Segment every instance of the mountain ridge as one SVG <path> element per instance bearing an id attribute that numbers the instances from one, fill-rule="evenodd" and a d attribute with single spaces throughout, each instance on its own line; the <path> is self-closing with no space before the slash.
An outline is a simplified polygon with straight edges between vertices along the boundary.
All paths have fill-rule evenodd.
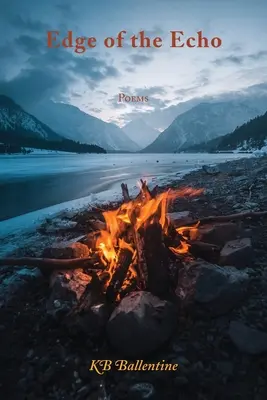
<path id="1" fill-rule="evenodd" d="M 40 121 L 33 115 L 25 110 L 12 99 L 9 97 L 4 95 L 0 95 L 0 141 L 5 145 L 29 147 L 51 150 L 84 153 L 102 153 L 106 151 L 102 148 L 91 144 L 85 144 L 66 139 L 54 131 L 46 124 Z"/>
<path id="2" fill-rule="evenodd" d="M 140 150 L 140 147 L 126 135 L 127 134 L 115 124 L 105 122 L 100 119 L 93 116 L 82 111 L 77 107 L 69 104 L 49 101 L 50 102 L 41 102 L 32 107 L 30 111 L 34 113 L 40 120 L 46 123 L 62 136 L 74 140 L 97 145 L 111 151 L 130 151 L 134 152 Z"/>
<path id="3" fill-rule="evenodd" d="M 142 148 L 146 147 L 147 146 L 155 140 L 156 138 L 160 133 L 159 131 L 155 129 L 150 126 L 141 118 L 137 118 L 124 125 L 122 129 L 127 134 L 129 138 L 133 140 Z"/>
<path id="4" fill-rule="evenodd" d="M 156 140 L 150 145 L 145 148 L 142 152 L 154 152 L 159 153 L 178 152 L 203 142 L 207 142 L 212 139 L 222 136 L 231 132 L 237 127 L 250 119 L 255 117 L 259 114 L 258 110 L 242 102 L 230 101 L 232 102 L 217 102 L 215 103 L 203 102 L 182 114 L 178 116 L 168 128 L 160 134 Z"/>
<path id="5" fill-rule="evenodd" d="M 207 152 L 230 151 L 253 151 L 261 149 L 267 145 L 267 111 L 265 114 L 256 117 L 250 120 L 239 127 L 237 127 L 234 131 L 223 136 L 212 140 L 207 143 L 200 143 L 200 144 L 187 149 L 188 152 L 193 151 L 198 152 L 209 151 Z"/>

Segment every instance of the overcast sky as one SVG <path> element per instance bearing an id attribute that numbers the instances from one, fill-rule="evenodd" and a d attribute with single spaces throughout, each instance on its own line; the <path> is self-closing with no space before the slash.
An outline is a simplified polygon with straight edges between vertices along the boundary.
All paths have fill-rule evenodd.
<path id="1" fill-rule="evenodd" d="M 267 11 L 266 0 L 134 0 L 73 0 L 1 0 L 0 31 L 0 93 L 8 94 L 23 106 L 45 99 L 68 102 L 95 116 L 121 125 L 139 112 L 148 112 L 187 100 L 197 96 L 214 95 L 224 92 L 239 90 L 254 84 L 267 82 Z M 59 30 L 62 39 L 70 29 L 78 36 L 96 36 L 97 46 L 77 56 L 72 50 L 47 48 L 47 30 Z M 186 36 L 193 36 L 201 29 L 206 37 L 220 36 L 223 42 L 222 47 L 205 49 L 170 48 L 170 30 L 183 30 Z M 161 36 L 164 41 L 161 49 L 133 49 L 129 44 L 129 37 L 143 29 L 149 37 Z M 115 36 L 122 30 L 127 31 L 124 47 L 107 49 L 103 44 L 104 37 Z M 118 96 L 120 92 L 130 95 L 149 96 L 149 102 L 144 104 L 118 104 Z"/>

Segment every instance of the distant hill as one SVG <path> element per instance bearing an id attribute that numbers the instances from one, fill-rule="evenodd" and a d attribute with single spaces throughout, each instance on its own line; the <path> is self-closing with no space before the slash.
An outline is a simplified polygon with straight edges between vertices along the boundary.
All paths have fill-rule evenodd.
<path id="1" fill-rule="evenodd" d="M 101 153 L 106 152 L 101 148 L 94 145 L 83 144 L 64 138 L 40 121 L 35 117 L 27 112 L 10 98 L 0 94 L 0 142 L 7 145 L 29 147 L 43 149 L 68 151 L 71 152 L 96 152 Z"/>
<path id="2" fill-rule="evenodd" d="M 190 110 L 178 116 L 168 128 L 159 135 L 155 141 L 143 150 L 143 152 L 154 153 L 160 153 L 177 152 L 182 151 L 192 146 L 224 135 L 232 131 L 238 126 L 259 114 L 258 109 L 240 102 L 232 101 L 230 102 L 208 103 L 201 103 Z"/>
<path id="3" fill-rule="evenodd" d="M 156 138 L 160 133 L 159 131 L 149 126 L 142 118 L 139 118 L 132 121 L 127 124 L 122 128 L 124 132 L 142 148 L 146 147 L 147 146 L 155 140 Z"/>
<path id="4" fill-rule="evenodd" d="M 236 129 L 231 133 L 219 138 L 209 141 L 209 142 L 200 144 L 187 149 L 187 151 L 198 152 L 207 152 L 228 151 L 232 150 L 247 151 L 253 151 L 261 148 L 267 145 L 267 112 L 263 115 L 252 119 L 246 123 Z"/>
<path id="5" fill-rule="evenodd" d="M 77 107 L 68 104 L 49 101 L 50 102 L 41 102 L 31 107 L 30 111 L 42 121 L 48 125 L 62 136 L 72 140 L 79 141 L 83 143 L 94 144 L 102 147 L 108 151 L 127 151 L 134 152 L 139 150 L 140 148 L 135 142 L 128 137 L 124 131 L 114 124 L 105 122 L 82 111 Z"/>

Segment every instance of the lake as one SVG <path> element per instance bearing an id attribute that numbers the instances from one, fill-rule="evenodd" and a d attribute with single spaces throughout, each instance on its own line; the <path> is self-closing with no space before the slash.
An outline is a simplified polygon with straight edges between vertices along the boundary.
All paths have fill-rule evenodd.
<path id="1" fill-rule="evenodd" d="M 244 154 L 99 154 L 59 154 L 33 155 L 20 155 L 0 156 L 0 221 L 59 204 L 69 201 L 86 197 L 92 194 L 97 194 L 110 189 L 119 192 L 121 182 L 127 183 L 130 189 L 136 186 L 137 181 L 142 178 L 155 185 L 170 182 L 187 172 L 206 164 L 219 163 L 248 156 Z"/>

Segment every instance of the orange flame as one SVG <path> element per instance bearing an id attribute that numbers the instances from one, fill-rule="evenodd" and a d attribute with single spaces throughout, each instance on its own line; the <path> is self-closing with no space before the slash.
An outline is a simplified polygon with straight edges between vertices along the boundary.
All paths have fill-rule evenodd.
<path id="1" fill-rule="evenodd" d="M 188 251 L 190 247 L 191 246 L 184 241 L 181 241 L 180 245 L 177 248 L 171 247 L 168 248 L 175 254 L 186 254 Z"/>
<path id="2" fill-rule="evenodd" d="M 134 265 L 137 256 L 136 251 L 131 244 L 120 238 L 121 233 L 125 231 L 125 225 L 131 225 L 133 230 L 137 231 L 148 224 L 156 221 L 160 223 L 164 233 L 167 233 L 170 220 L 167 215 L 169 203 L 179 197 L 189 196 L 190 197 L 200 195 L 204 189 L 185 188 L 176 190 L 169 190 L 152 198 L 151 194 L 141 180 L 141 195 L 134 200 L 122 204 L 118 209 L 104 212 L 103 214 L 106 224 L 106 230 L 102 230 L 96 244 L 99 252 L 102 263 L 106 266 L 111 278 L 116 268 L 118 262 L 119 252 L 123 249 L 127 249 L 131 251 L 133 255 L 131 264 L 124 285 L 128 283 L 131 278 L 136 276 Z M 182 227 L 175 229 L 183 238 L 178 248 L 170 247 L 170 250 L 176 254 L 183 254 L 187 253 L 190 246 L 187 242 L 189 232 L 191 240 L 196 233 L 199 223 L 191 227 Z"/>

